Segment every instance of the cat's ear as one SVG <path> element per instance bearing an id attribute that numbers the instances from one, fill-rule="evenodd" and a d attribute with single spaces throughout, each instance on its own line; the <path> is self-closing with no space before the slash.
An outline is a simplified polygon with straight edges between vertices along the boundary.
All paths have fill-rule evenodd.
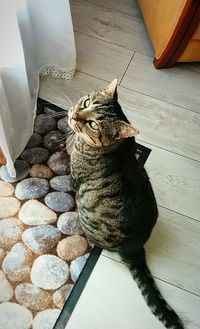
<path id="1" fill-rule="evenodd" d="M 105 88 L 106 92 L 112 95 L 112 97 L 117 98 L 117 82 L 118 82 L 117 78 L 115 79 Z"/>
<path id="2" fill-rule="evenodd" d="M 122 139 L 135 136 L 136 135 L 139 133 L 139 130 L 135 128 L 131 125 L 122 121 L 117 121 L 116 124 L 117 132 L 115 138 L 118 139 Z"/>

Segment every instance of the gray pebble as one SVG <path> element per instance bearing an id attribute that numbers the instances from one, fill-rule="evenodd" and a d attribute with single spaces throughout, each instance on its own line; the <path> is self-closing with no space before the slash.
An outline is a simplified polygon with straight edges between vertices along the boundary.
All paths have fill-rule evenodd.
<path id="1" fill-rule="evenodd" d="M 18 199 L 23 200 L 29 199 L 38 198 L 42 197 L 46 195 L 49 189 L 49 184 L 47 180 L 46 179 L 38 178 L 27 178 L 18 183 L 15 190 L 15 194 Z"/>
<path id="2" fill-rule="evenodd" d="M 68 124 L 68 116 L 65 116 L 65 117 L 59 120 L 57 125 L 59 130 L 62 132 L 66 133 L 67 132 L 70 130 L 71 130 L 71 129 Z"/>
<path id="3" fill-rule="evenodd" d="M 57 152 L 53 154 L 52 154 L 49 159 L 48 161 L 48 165 L 56 174 L 61 175 L 69 174 L 70 172 L 70 159 L 69 155 L 65 152 Z"/>
<path id="4" fill-rule="evenodd" d="M 89 255 L 90 254 L 86 254 L 83 256 L 81 256 L 75 259 L 71 262 L 70 269 L 71 277 L 74 282 L 76 282 L 81 272 L 82 271 L 85 264 Z"/>
<path id="5" fill-rule="evenodd" d="M 50 185 L 54 190 L 62 192 L 68 192 L 73 191 L 71 184 L 71 175 L 63 175 L 61 176 L 57 176 L 51 179 L 50 181 Z"/>
<path id="6" fill-rule="evenodd" d="M 14 177 L 10 176 L 7 170 L 6 166 L 1 166 L 0 169 L 0 175 L 1 179 L 7 182 L 16 182 L 24 178 L 29 174 L 30 168 L 27 162 L 20 160 L 16 160 L 15 165 L 16 173 L 16 177 Z"/>
<path id="7" fill-rule="evenodd" d="M 44 137 L 43 142 L 44 147 L 52 151 L 58 150 L 64 147 L 65 147 L 65 143 L 64 134 L 62 132 L 58 131 L 51 131 Z"/>
<path id="8" fill-rule="evenodd" d="M 57 226 L 60 231 L 64 234 L 69 235 L 79 235 L 83 234 L 82 228 L 81 228 L 80 224 L 79 217 L 78 213 L 74 211 L 69 211 L 71 212 L 66 212 L 61 214 L 57 222 Z"/>
<path id="9" fill-rule="evenodd" d="M 34 147 L 39 146 L 42 144 L 42 138 L 39 134 L 35 133 L 33 133 L 33 134 L 30 138 L 26 146 L 26 148 L 30 148 Z"/>
<path id="10" fill-rule="evenodd" d="M 32 147 L 34 148 L 26 149 L 21 155 L 22 159 L 30 163 L 31 164 L 37 164 L 41 163 L 46 162 L 49 156 L 49 151 L 44 148 L 40 147 Z"/>
<path id="11" fill-rule="evenodd" d="M 35 120 L 34 129 L 35 132 L 40 134 L 44 134 L 50 131 L 55 129 L 57 123 L 55 119 L 46 114 L 39 114 L 36 118 Z"/>
<path id="12" fill-rule="evenodd" d="M 38 226 L 29 228 L 24 231 L 22 235 L 22 239 L 25 245 L 34 252 L 38 254 L 42 254 L 47 252 L 56 246 L 56 245 L 61 237 L 61 233 L 58 229 L 51 225 L 40 225 Z"/>
<path id="13" fill-rule="evenodd" d="M 45 198 L 44 199 L 46 205 L 53 210 L 59 212 L 65 212 L 69 211 L 73 208 L 75 204 L 74 199 L 70 194 L 63 192 L 52 192 L 48 194 L 47 194 Z"/>

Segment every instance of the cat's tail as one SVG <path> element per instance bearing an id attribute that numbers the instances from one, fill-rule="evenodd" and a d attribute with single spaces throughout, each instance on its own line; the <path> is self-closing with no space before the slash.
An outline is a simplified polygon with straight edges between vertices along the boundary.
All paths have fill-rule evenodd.
<path id="1" fill-rule="evenodd" d="M 171 329 L 184 329 L 183 325 L 180 319 L 173 309 L 169 306 L 162 296 L 158 289 L 152 276 L 146 264 L 145 256 L 145 252 L 144 247 L 136 256 L 132 257 L 123 252 L 119 252 L 123 260 L 129 268 L 147 304 L 151 310 L 154 315 L 163 323 L 166 328 Z"/>

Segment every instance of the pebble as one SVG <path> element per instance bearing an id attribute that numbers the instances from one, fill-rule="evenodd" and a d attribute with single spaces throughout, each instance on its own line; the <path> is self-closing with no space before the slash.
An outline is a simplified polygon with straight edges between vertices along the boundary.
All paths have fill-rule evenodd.
<path id="1" fill-rule="evenodd" d="M 61 118 L 67 115 L 67 111 L 63 109 L 62 111 L 59 111 L 55 109 L 56 110 L 46 107 L 44 109 L 44 113 L 53 116 L 51 117 L 55 117 L 56 120 Z"/>
<path id="2" fill-rule="evenodd" d="M 49 157 L 49 151 L 46 149 L 42 147 L 35 147 L 28 149 L 24 150 L 22 154 L 21 153 L 21 158 L 31 164 L 37 164 L 41 163 L 46 162 Z"/>
<path id="3" fill-rule="evenodd" d="M 14 218 L 7 218 L 5 219 L 1 219 L 0 222 L 0 246 L 4 248 L 9 248 L 13 245 L 20 239 L 22 232 L 23 227 L 22 223 L 18 220 Z"/>
<path id="4" fill-rule="evenodd" d="M 30 250 L 22 243 L 18 242 L 13 246 L 11 250 L 6 256 L 3 261 L 2 266 L 4 272 L 11 281 L 18 282 L 25 280 L 29 277 L 30 271 L 30 267 L 32 259 L 32 254 Z"/>
<path id="5" fill-rule="evenodd" d="M 17 184 L 15 191 L 15 194 L 18 199 L 23 200 L 35 198 L 40 198 L 46 195 L 49 189 L 49 184 L 47 180 L 42 178 L 26 178 Z"/>
<path id="6" fill-rule="evenodd" d="M 59 309 L 47 309 L 47 310 L 39 312 L 35 317 L 33 323 L 33 329 L 53 329 L 54 326 L 60 314 L 61 310 Z"/>
<path id="7" fill-rule="evenodd" d="M 28 225 L 36 225 L 49 224 L 54 223 L 57 219 L 57 214 L 51 210 L 46 206 L 40 202 L 36 200 L 30 200 L 26 202 L 25 202 L 22 207 L 19 213 L 19 219 L 24 223 Z"/>
<path id="8" fill-rule="evenodd" d="M 25 245 L 34 252 L 38 254 L 42 254 L 47 252 L 56 246 L 58 242 L 61 237 L 61 233 L 58 229 L 51 225 L 40 225 L 38 226 L 29 228 L 24 231 L 22 235 L 22 239 Z"/>
<path id="9" fill-rule="evenodd" d="M 67 132 L 71 129 L 68 124 L 68 116 L 65 116 L 65 117 L 59 120 L 57 125 L 59 130 L 62 132 L 66 133 Z"/>
<path id="10" fill-rule="evenodd" d="M 70 271 L 71 277 L 74 282 L 76 282 L 89 256 L 89 253 L 83 256 L 79 257 L 72 261 L 70 267 Z"/>
<path id="11" fill-rule="evenodd" d="M 28 309 L 21 305 L 14 303 L 9 302 L 5 302 L 5 303 L 0 304 L 0 329 L 30 329 L 32 322 L 33 318 L 32 314 Z"/>
<path id="12" fill-rule="evenodd" d="M 54 190 L 62 192 L 68 192 L 73 191 L 73 189 L 71 185 L 71 175 L 63 175 L 61 176 L 56 176 L 50 180 L 50 185 Z"/>
<path id="13" fill-rule="evenodd" d="M 10 196 L 14 193 L 14 189 L 13 185 L 12 185 L 9 183 L 4 181 L 0 181 L 0 197 L 5 197 Z"/>
<path id="14" fill-rule="evenodd" d="M 7 182 L 13 183 L 14 182 L 21 181 L 19 180 L 26 178 L 29 173 L 30 168 L 27 162 L 20 160 L 16 160 L 15 164 L 16 176 L 17 177 L 14 177 L 10 176 L 7 170 L 6 166 L 1 166 L 0 169 L 0 175 L 1 179 Z"/>
<path id="15" fill-rule="evenodd" d="M 42 311 L 50 305 L 52 299 L 50 293 L 41 289 L 30 283 L 23 283 L 16 286 L 15 292 L 15 296 L 18 303 L 32 310 L 38 311 Z"/>
<path id="16" fill-rule="evenodd" d="M 48 165 L 56 174 L 61 175 L 69 174 L 70 172 L 70 159 L 69 154 L 68 156 L 66 152 L 57 152 L 53 154 L 52 154 L 49 159 L 48 161 Z"/>
<path id="17" fill-rule="evenodd" d="M 35 133 L 33 133 L 28 142 L 26 146 L 26 148 L 30 148 L 34 147 L 39 146 L 42 144 L 42 138 L 39 134 Z"/>
<path id="18" fill-rule="evenodd" d="M 61 149 L 64 147 L 65 147 L 65 143 L 64 134 L 62 132 L 58 131 L 51 131 L 44 137 L 43 142 L 44 147 L 51 151 L 53 151 Z"/>
<path id="19" fill-rule="evenodd" d="M 5 273 L 4 275 L 3 271 L 0 271 L 0 303 L 9 301 L 13 296 L 13 290 L 10 284 L 6 278 Z"/>
<path id="20" fill-rule="evenodd" d="M 57 212 L 63 212 L 70 211 L 75 205 L 74 199 L 70 194 L 63 192 L 52 192 L 48 194 L 47 194 L 45 198 L 44 199 L 46 205 L 53 210 Z"/>
<path id="21" fill-rule="evenodd" d="M 30 171 L 30 176 L 34 178 L 40 178 L 51 179 L 53 176 L 54 175 L 52 170 L 47 166 L 43 164 L 37 164 L 33 165 Z"/>
<path id="22" fill-rule="evenodd" d="M 67 284 L 63 286 L 56 291 L 53 295 L 53 301 L 56 307 L 61 308 L 63 307 L 65 302 L 69 296 L 74 286 L 73 284 Z"/>
<path id="23" fill-rule="evenodd" d="M 58 288 L 65 284 L 69 276 L 69 269 L 68 264 L 56 256 L 46 254 L 48 255 L 43 255 L 36 258 L 33 264 L 31 272 L 31 279 L 33 284 L 40 288 L 44 289 L 53 290 Z"/>
<path id="24" fill-rule="evenodd" d="M 87 250 L 88 246 L 88 242 L 87 241 L 84 237 L 77 235 L 72 235 L 74 236 L 67 237 L 61 240 L 58 244 L 57 249 L 57 253 L 60 258 L 66 261 L 71 261 L 83 255 L 84 255 Z"/>
<path id="25" fill-rule="evenodd" d="M 74 235 L 79 234 L 77 235 L 83 234 L 82 228 L 81 228 L 79 220 L 78 212 L 74 212 L 66 212 L 60 215 L 60 216 L 57 222 L 57 226 L 60 231 L 64 234 L 69 235 Z"/>
<path id="26" fill-rule="evenodd" d="M 6 252 L 4 251 L 5 250 L 0 247 L 0 267 L 1 265 L 3 260 L 6 254 Z"/>
<path id="27" fill-rule="evenodd" d="M 12 217 L 13 216 L 19 212 L 20 208 L 21 205 L 19 200 L 18 200 L 14 197 L 1 197 L 0 200 L 0 218 Z"/>
<path id="28" fill-rule="evenodd" d="M 39 114 L 36 118 L 35 120 L 34 127 L 35 132 L 40 134 L 44 134 L 50 131 L 55 129 L 57 123 L 55 119 L 46 114 Z"/>

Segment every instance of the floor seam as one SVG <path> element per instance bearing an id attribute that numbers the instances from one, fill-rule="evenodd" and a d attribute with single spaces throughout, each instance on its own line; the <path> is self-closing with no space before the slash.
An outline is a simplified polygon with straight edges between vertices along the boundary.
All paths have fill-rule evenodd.
<path id="1" fill-rule="evenodd" d="M 189 219 L 199 223 L 200 226 L 200 220 L 194 218 L 184 214 L 172 209 L 165 206 L 161 205 L 157 203 L 157 206 L 160 208 L 165 209 L 181 216 L 183 216 Z"/>
<path id="2" fill-rule="evenodd" d="M 149 145 L 151 145 L 155 147 L 159 148 L 163 150 L 177 155 L 187 159 L 195 162 L 200 163 L 200 160 L 197 160 L 186 156 L 182 154 L 178 153 L 174 151 L 172 151 L 157 145 L 146 141 L 142 139 L 138 138 L 137 137 L 137 141 L 139 141 L 143 143 L 145 143 Z"/>
<path id="3" fill-rule="evenodd" d="M 141 52 L 137 50 L 130 48 L 128 48 L 119 44 L 111 42 L 102 38 L 92 35 L 89 34 L 78 30 L 75 28 L 74 27 L 74 31 L 88 36 L 94 38 L 98 40 L 100 40 L 109 44 L 120 47 L 121 48 L 128 50 L 133 52 L 133 51 L 145 56 L 147 56 L 153 59 L 154 57 L 147 53 L 143 52 Z"/>
<path id="4" fill-rule="evenodd" d="M 199 115 L 200 115 L 200 113 L 193 109 L 190 109 L 174 103 L 170 102 L 168 102 L 160 98 L 158 98 L 149 94 L 146 94 L 140 91 L 134 89 L 128 88 L 130 87 L 120 85 L 120 87 L 128 90 L 133 91 L 139 94 L 150 97 L 150 98 L 158 100 L 163 102 L 167 104 L 175 106 L 181 109 L 184 109 L 188 111 L 193 112 Z"/>
<path id="5" fill-rule="evenodd" d="M 134 57 L 136 52 L 134 51 L 128 64 L 124 72 L 124 74 L 123 74 L 121 79 L 120 80 L 119 85 L 120 85 L 128 69 L 130 65 L 130 64 L 132 61 Z"/>
<path id="6" fill-rule="evenodd" d="M 109 10 L 118 12 L 129 17 L 132 17 L 134 20 L 134 18 L 138 18 L 142 20 L 143 22 L 143 17 L 142 17 L 139 7 L 138 8 L 138 9 L 140 16 L 132 14 L 133 15 L 130 15 L 119 10 L 114 8 L 110 8 L 100 4 L 97 4 L 91 1 L 85 0 L 84 1 L 86 2 L 102 8 L 109 9 Z"/>
<path id="7" fill-rule="evenodd" d="M 120 84 L 119 86 L 124 89 L 135 92 L 136 93 L 143 95 L 148 97 L 165 103 L 166 104 L 172 105 L 178 107 L 178 108 L 186 110 L 190 112 L 195 113 L 199 115 L 200 115 L 200 113 L 192 109 L 187 108 L 180 105 L 174 103 L 168 102 L 164 100 L 148 94 L 146 94 L 140 91 L 129 88 Z M 88 75 L 95 78 L 106 82 L 110 82 L 110 80 L 107 80 L 82 71 L 78 69 L 78 71 L 76 68 L 76 71 L 86 75 Z M 135 51 L 134 53 L 134 57 L 136 53 L 139 53 Z"/>
<path id="8" fill-rule="evenodd" d="M 152 274 L 152 275 L 153 278 L 170 285 L 182 290 L 195 296 L 200 298 L 200 294 L 195 293 L 191 291 L 177 285 L 171 282 L 165 280 Z M 103 254 L 102 253 L 100 257 L 105 257 L 122 265 L 123 265 L 127 268 L 128 268 L 124 262 L 117 260 L 114 258 L 107 256 Z M 152 271 L 150 272 L 152 273 Z M 147 253 L 148 255 L 148 252 Z M 148 261 L 147 262 L 148 264 Z"/>

